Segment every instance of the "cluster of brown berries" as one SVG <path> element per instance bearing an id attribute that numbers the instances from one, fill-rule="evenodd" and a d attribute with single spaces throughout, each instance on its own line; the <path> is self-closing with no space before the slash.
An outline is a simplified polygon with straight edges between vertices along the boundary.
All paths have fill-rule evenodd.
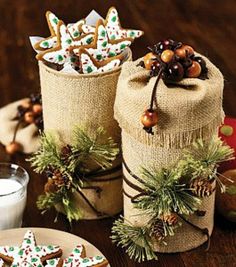
<path id="1" fill-rule="evenodd" d="M 141 117 L 141 121 L 144 127 L 142 128 L 148 133 L 153 134 L 152 127 L 158 124 L 158 116 L 157 112 L 153 107 L 158 83 L 161 78 L 167 83 L 170 82 L 178 82 L 185 78 L 196 78 L 207 79 L 207 69 L 205 60 L 201 57 L 194 54 L 194 50 L 191 46 L 182 44 L 181 42 L 177 42 L 170 39 L 162 41 L 150 48 L 151 52 L 147 53 L 143 58 L 139 65 L 150 71 L 150 77 L 157 76 L 156 82 L 154 86 L 150 104 L 150 107 L 145 111 Z"/>
<path id="2" fill-rule="evenodd" d="M 150 71 L 150 76 L 156 76 L 161 69 L 162 71 L 162 78 L 167 82 L 176 82 L 180 81 L 184 78 L 206 78 L 207 69 L 205 60 L 201 57 L 194 54 L 194 50 L 191 46 L 182 44 L 181 42 L 176 42 L 170 39 L 162 41 L 150 48 L 148 48 L 152 51 L 146 54 L 143 59 L 143 66 Z"/>
<path id="3" fill-rule="evenodd" d="M 22 104 L 17 107 L 17 114 L 15 120 L 19 121 L 18 122 L 16 126 L 12 142 L 8 145 L 6 147 L 6 152 L 11 155 L 16 154 L 14 153 L 19 152 L 23 149 L 22 148 L 21 144 L 15 141 L 17 132 L 19 128 L 20 125 L 26 125 L 34 123 L 37 127 L 39 130 L 43 130 L 42 106 L 41 95 L 39 94 L 32 94 L 30 97 L 29 101 Z"/>

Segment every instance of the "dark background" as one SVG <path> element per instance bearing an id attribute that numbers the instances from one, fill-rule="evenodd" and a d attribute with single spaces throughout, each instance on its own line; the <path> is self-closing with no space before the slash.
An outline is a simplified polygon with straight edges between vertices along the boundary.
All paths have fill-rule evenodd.
<path id="1" fill-rule="evenodd" d="M 132 47 L 134 58 L 143 56 L 147 51 L 146 47 L 168 37 L 191 45 L 199 52 L 209 57 L 223 73 L 225 78 L 224 107 L 227 115 L 236 116 L 236 50 L 235 46 L 236 42 L 236 0 L 221 1 L 179 0 L 118 0 L 114 1 L 84 0 L 45 1 L 33 0 L 0 0 L 0 95 L 0 107 L 10 102 L 27 96 L 31 93 L 39 90 L 38 67 L 34 52 L 30 44 L 28 37 L 32 35 L 45 36 L 49 35 L 48 29 L 45 17 L 45 11 L 50 10 L 67 23 L 76 21 L 84 17 L 93 9 L 105 17 L 110 6 L 114 5 L 118 9 L 123 27 L 142 29 L 146 34 L 134 43 Z M 79 235 L 96 245 L 105 255 L 111 263 L 112 267 L 135 266 L 185 266 L 194 267 L 205 266 L 209 267 L 222 266 L 236 266 L 236 234 L 235 227 L 216 215 L 216 224 L 212 239 L 212 243 L 209 252 L 205 253 L 204 246 L 193 251 L 180 254 L 160 255 L 159 262 L 146 263 L 139 265 L 129 261 L 127 256 L 119 249 L 111 245 L 109 238 L 112 219 L 108 219 L 96 222 L 81 222 L 73 224 L 72 233 Z M 24 156 L 9 158 L 1 147 L 0 160 L 6 161 L 10 160 L 22 165 L 30 172 L 31 180 L 29 187 L 29 195 L 25 218 L 25 226 L 49 227 L 64 230 L 71 230 L 63 216 L 59 216 L 58 223 L 54 224 L 53 220 L 55 215 L 53 212 L 49 213 L 42 217 L 35 206 L 36 197 L 43 189 L 43 179 L 31 171 L 29 164 L 24 161 Z"/>

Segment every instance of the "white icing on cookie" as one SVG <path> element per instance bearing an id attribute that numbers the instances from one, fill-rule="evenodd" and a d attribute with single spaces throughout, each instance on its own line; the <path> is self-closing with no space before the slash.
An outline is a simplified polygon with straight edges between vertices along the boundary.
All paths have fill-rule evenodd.
<path id="1" fill-rule="evenodd" d="M 27 231 L 25 235 L 22 243 L 21 246 L 4 246 L 0 247 L 0 254 L 4 255 L 4 256 L 13 258 L 13 261 L 11 267 L 43 267 L 43 265 L 41 261 L 41 258 L 47 256 L 50 258 L 50 255 L 59 252 L 60 250 L 59 246 L 54 246 L 50 245 L 46 246 L 37 246 L 35 240 L 34 233 L 33 235 L 32 231 Z"/>
<path id="2" fill-rule="evenodd" d="M 80 30 L 80 26 L 81 28 L 83 24 L 84 26 L 85 20 L 83 19 L 75 23 L 67 25 L 67 28 L 72 38 L 75 39 L 81 36 L 82 34 L 82 32 Z"/>
<path id="3" fill-rule="evenodd" d="M 76 57 L 71 54 L 70 50 L 69 50 L 71 46 L 76 46 L 87 45 L 92 42 L 94 34 L 83 35 L 81 38 L 77 40 L 73 40 L 67 28 L 63 22 L 59 27 L 58 36 L 59 44 L 54 49 L 47 51 L 43 52 L 42 59 L 43 59 L 48 62 L 57 64 L 62 65 L 69 63 L 76 66 Z"/>
<path id="4" fill-rule="evenodd" d="M 85 48 L 88 53 L 94 58 L 98 61 L 102 61 L 114 56 L 119 55 L 125 49 L 132 44 L 130 40 L 118 40 L 114 42 L 110 42 L 108 37 L 107 32 L 103 24 L 99 24 L 97 28 L 97 40 L 96 44 L 92 44 L 90 48 Z M 77 56 L 80 52 L 80 48 L 74 48 L 73 51 Z"/>
<path id="5" fill-rule="evenodd" d="M 106 22 L 105 26 L 109 37 L 111 40 L 114 40 L 126 38 L 132 38 L 132 39 L 140 37 L 142 34 L 143 36 L 143 31 L 137 30 L 127 29 L 123 29 L 121 26 L 120 21 L 117 10 L 113 7 L 108 11 L 107 19 L 106 17 Z"/>
<path id="6" fill-rule="evenodd" d="M 82 72 L 86 74 L 89 73 L 99 73 L 111 70 L 119 66 L 121 62 L 121 60 L 119 59 L 114 59 L 109 62 L 105 65 L 100 67 L 95 65 L 92 60 L 90 56 L 89 55 L 85 53 L 81 53 L 80 56 Z"/>
<path id="7" fill-rule="evenodd" d="M 69 257 L 63 260 L 63 262 L 62 267 L 87 267 L 96 266 L 106 261 L 106 259 L 105 258 L 101 256 L 89 257 L 82 257 L 84 248 L 83 245 L 78 245 L 72 252 L 69 256 Z M 57 267 L 59 262 L 59 259 L 53 259 L 48 261 L 47 260 L 47 265 L 44 267 Z"/>
<path id="8" fill-rule="evenodd" d="M 4 263 L 2 259 L 0 259 L 0 267 L 3 267 L 4 265 Z"/>

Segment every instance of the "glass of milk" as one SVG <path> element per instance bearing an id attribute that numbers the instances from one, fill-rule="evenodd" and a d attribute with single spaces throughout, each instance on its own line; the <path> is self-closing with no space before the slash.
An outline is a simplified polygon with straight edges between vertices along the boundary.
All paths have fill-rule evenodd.
<path id="1" fill-rule="evenodd" d="M 0 163 L 0 230 L 21 227 L 23 214 L 26 205 L 27 191 L 27 187 L 29 180 L 29 175 L 24 169 L 17 165 L 8 163 Z"/>

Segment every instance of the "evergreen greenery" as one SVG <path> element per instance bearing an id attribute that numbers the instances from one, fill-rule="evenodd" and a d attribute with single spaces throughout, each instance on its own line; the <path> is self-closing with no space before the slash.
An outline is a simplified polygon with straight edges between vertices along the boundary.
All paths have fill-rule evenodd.
<path id="1" fill-rule="evenodd" d="M 138 261 L 156 259 L 156 256 L 152 250 L 153 243 L 153 239 L 157 242 L 166 242 L 158 237 L 158 231 L 156 238 L 152 236 L 151 229 L 155 228 L 155 224 L 161 220 L 163 221 L 164 237 L 173 236 L 175 228 L 180 226 L 181 222 L 174 226 L 169 224 L 163 219 L 167 215 L 175 214 L 181 218 L 186 218 L 200 208 L 202 198 L 198 196 L 194 195 L 190 187 L 191 182 L 195 179 L 206 179 L 206 181 L 212 182 L 212 179 L 218 179 L 217 174 L 217 168 L 220 163 L 234 158 L 234 150 L 222 142 L 220 138 L 214 137 L 211 141 L 207 142 L 200 139 L 193 143 L 192 147 L 184 151 L 183 156 L 176 165 L 168 169 L 157 170 L 153 169 L 142 168 L 142 181 L 139 185 L 143 188 L 143 193 L 135 196 L 134 207 L 140 210 L 140 216 L 144 216 L 150 220 L 142 227 L 133 226 L 122 219 L 116 221 L 112 229 L 112 240 L 123 247 L 131 258 Z M 161 230 L 157 224 L 156 231 Z"/>
<path id="2" fill-rule="evenodd" d="M 56 190 L 46 192 L 38 198 L 37 205 L 39 209 L 44 210 L 50 209 L 56 205 L 60 205 L 63 209 L 69 221 L 73 220 L 78 220 L 82 218 L 82 212 L 75 205 L 73 195 L 74 191 L 79 193 L 85 184 L 83 178 L 97 166 L 97 169 L 106 169 L 112 166 L 112 163 L 116 158 L 119 152 L 117 145 L 110 137 L 106 137 L 105 131 L 100 127 L 94 133 L 87 134 L 86 130 L 77 126 L 73 132 L 73 140 L 72 144 L 65 146 L 62 144 L 56 134 L 50 133 L 43 133 L 41 137 L 41 144 L 40 148 L 29 160 L 37 173 L 49 172 L 53 174 L 54 170 L 60 173 L 60 182 L 57 181 L 58 177 L 55 178 L 55 182 L 52 177 L 51 180 Z M 63 147 L 67 149 L 69 152 L 63 155 Z"/>

